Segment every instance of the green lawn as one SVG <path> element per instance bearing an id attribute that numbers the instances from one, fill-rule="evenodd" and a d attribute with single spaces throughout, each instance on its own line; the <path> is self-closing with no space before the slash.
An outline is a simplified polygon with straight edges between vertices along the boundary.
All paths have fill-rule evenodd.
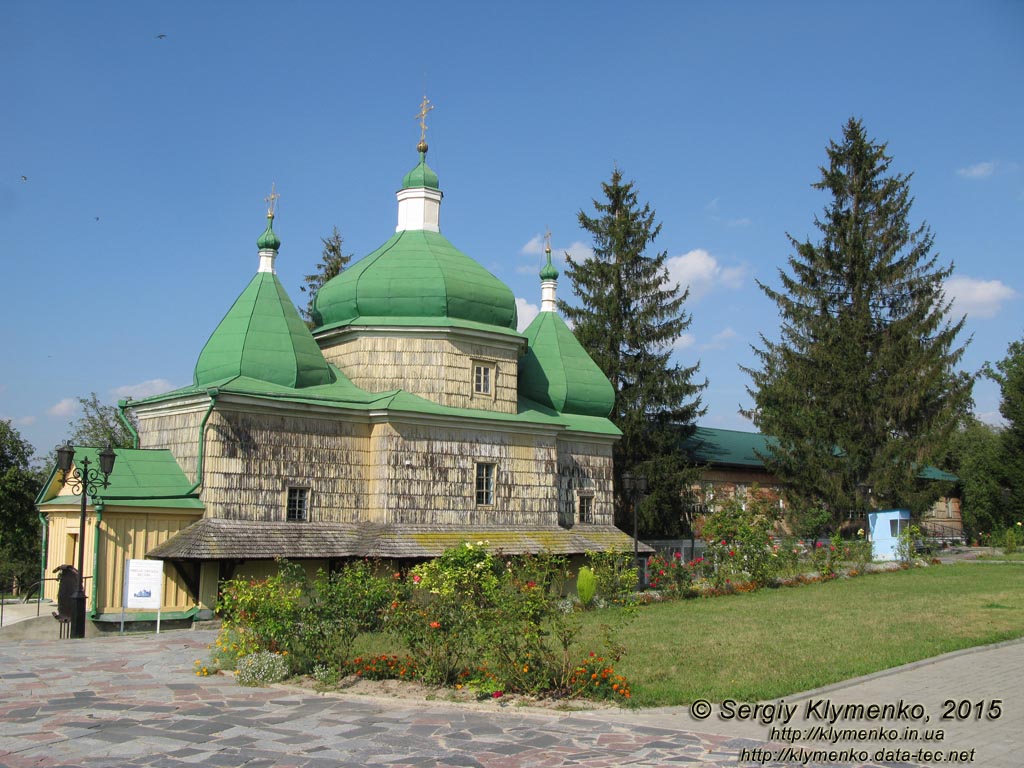
<path id="1" fill-rule="evenodd" d="M 962 564 L 930 567 L 730 596 L 658 603 L 639 608 L 635 619 L 618 635 L 628 652 L 614 667 L 631 682 L 633 705 L 642 707 L 686 704 L 700 697 L 718 702 L 726 698 L 748 701 L 771 699 L 955 650 L 1024 636 L 1024 563 Z M 614 611 L 596 611 L 583 614 L 584 627 L 580 641 L 580 655 L 601 650 L 601 624 L 614 621 Z M 401 645 L 389 637 L 361 636 L 356 653 L 402 653 Z"/>
<path id="2" fill-rule="evenodd" d="M 775 698 L 958 649 L 1024 636 L 1024 566 L 959 564 L 873 575 L 845 580 L 724 597 L 658 604 L 645 607 L 622 634 L 629 651 L 616 668 L 630 679 L 636 706 L 680 705 L 701 697 L 719 702 L 726 698 L 753 701 Z"/>

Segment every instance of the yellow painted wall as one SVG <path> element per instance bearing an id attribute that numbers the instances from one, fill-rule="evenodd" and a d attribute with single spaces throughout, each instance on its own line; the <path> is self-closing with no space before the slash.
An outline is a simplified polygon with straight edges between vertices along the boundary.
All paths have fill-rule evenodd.
<path id="1" fill-rule="evenodd" d="M 97 572 L 96 605 L 92 602 L 93 588 L 92 581 L 95 540 L 95 514 L 91 508 L 87 511 L 84 570 L 86 577 L 87 610 L 91 613 L 121 613 L 125 559 L 144 559 L 146 552 L 166 540 L 200 517 L 200 513 L 184 513 L 179 510 L 123 509 L 112 512 L 109 508 L 101 514 L 99 552 L 99 568 Z M 69 562 L 69 534 L 78 535 L 81 510 L 48 510 L 47 553 L 47 578 L 54 577 L 53 569 L 65 562 L 77 567 L 77 551 L 73 562 Z M 165 564 L 162 611 L 185 611 L 196 605 L 178 574 L 170 564 Z M 47 581 L 45 596 L 56 601 L 58 583 Z"/>

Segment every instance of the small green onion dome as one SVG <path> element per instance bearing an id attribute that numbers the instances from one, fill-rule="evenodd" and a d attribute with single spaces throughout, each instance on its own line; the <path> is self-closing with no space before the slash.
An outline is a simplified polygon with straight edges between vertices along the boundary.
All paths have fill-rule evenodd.
<path id="1" fill-rule="evenodd" d="M 439 189 L 439 182 L 437 174 L 426 164 L 426 143 L 422 141 L 419 147 L 419 153 L 420 159 L 418 164 L 403 178 L 402 189 L 421 188 L 426 188 Z"/>
<path id="2" fill-rule="evenodd" d="M 267 226 L 265 230 L 257 240 L 257 245 L 260 250 L 271 250 L 278 251 L 282 242 L 272 230 L 272 225 L 274 217 L 273 213 L 268 212 L 267 217 Z"/>
<path id="3" fill-rule="evenodd" d="M 544 281 L 553 280 L 557 280 L 559 273 L 552 263 L 551 256 L 551 252 L 550 248 L 546 248 L 547 262 L 542 268 L 539 274 L 540 278 Z"/>

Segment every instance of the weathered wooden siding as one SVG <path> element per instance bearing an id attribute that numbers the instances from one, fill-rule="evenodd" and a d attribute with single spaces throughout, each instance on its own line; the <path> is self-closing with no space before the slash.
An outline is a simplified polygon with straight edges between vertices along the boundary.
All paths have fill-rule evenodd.
<path id="1" fill-rule="evenodd" d="M 140 447 L 146 449 L 169 449 L 186 475 L 194 482 L 199 448 L 199 428 L 206 410 L 206 406 L 177 412 L 169 412 L 165 410 L 151 410 L 138 413 L 138 431 L 140 439 Z"/>
<path id="2" fill-rule="evenodd" d="M 557 444 L 558 458 L 558 511 L 559 525 L 568 526 L 577 523 L 577 500 L 580 491 L 593 493 L 593 523 L 600 525 L 614 525 L 612 443 L 604 443 L 559 439 Z"/>
<path id="3" fill-rule="evenodd" d="M 518 348 L 511 344 L 501 345 L 450 338 L 423 337 L 401 338 L 390 335 L 379 336 L 359 335 L 322 349 L 325 358 L 336 365 L 359 387 L 372 392 L 378 392 L 400 389 L 446 406 L 515 413 L 517 409 L 518 365 Z M 489 363 L 495 366 L 494 396 L 474 394 L 473 368 L 475 363 Z"/>
<path id="4" fill-rule="evenodd" d="M 369 425 L 331 418 L 244 412 L 228 409 L 219 403 L 208 423 L 202 498 L 209 517 L 273 521 L 286 519 L 286 498 L 289 485 L 310 488 L 308 519 L 341 522 L 367 519 L 366 469 L 369 463 Z"/>
<path id="5" fill-rule="evenodd" d="M 392 423 L 375 424 L 371 443 L 374 479 L 371 507 L 379 511 L 381 521 L 400 523 L 421 523 L 462 526 L 487 523 L 514 526 L 544 526 L 557 524 L 556 450 L 554 436 L 541 434 L 502 432 L 479 429 Z M 477 506 L 475 493 L 476 465 L 481 462 L 497 464 L 494 505 Z"/>

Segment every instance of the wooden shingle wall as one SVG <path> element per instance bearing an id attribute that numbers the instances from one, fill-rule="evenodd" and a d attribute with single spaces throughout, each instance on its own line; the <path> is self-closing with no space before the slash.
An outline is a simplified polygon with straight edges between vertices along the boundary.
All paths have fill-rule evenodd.
<path id="1" fill-rule="evenodd" d="M 368 519 L 365 473 L 369 457 L 369 424 L 311 415 L 301 416 L 228 410 L 218 405 L 208 424 L 202 499 L 209 517 L 273 521 L 286 519 L 287 487 L 292 486 L 309 488 L 309 519 L 341 522 Z"/>
<path id="2" fill-rule="evenodd" d="M 558 478 L 559 522 L 563 525 L 579 522 L 577 518 L 578 497 L 581 491 L 593 495 L 593 523 L 599 525 L 614 525 L 612 444 L 559 439 L 557 444 L 558 456 Z"/>
<path id="3" fill-rule="evenodd" d="M 199 448 L 199 428 L 206 410 L 206 403 L 200 408 L 194 407 L 178 411 L 160 410 L 151 410 L 138 413 L 138 431 L 140 439 L 140 449 L 169 449 L 188 478 L 194 482 Z"/>
<path id="4" fill-rule="evenodd" d="M 322 349 L 325 358 L 344 372 L 356 386 L 371 392 L 380 392 L 400 389 L 448 407 L 473 408 L 514 414 L 517 409 L 518 363 L 518 347 L 512 344 L 492 344 L 449 337 L 408 337 L 359 335 Z M 474 394 L 474 363 L 492 364 L 495 369 L 494 395 Z"/>
<path id="5" fill-rule="evenodd" d="M 385 423 L 375 425 L 371 442 L 374 479 L 373 507 L 386 512 L 380 522 L 449 525 L 492 524 L 514 526 L 554 525 L 557 521 L 556 455 L 555 438 L 550 435 L 466 428 Z M 476 505 L 476 465 L 482 462 L 497 466 L 494 505 Z"/>

